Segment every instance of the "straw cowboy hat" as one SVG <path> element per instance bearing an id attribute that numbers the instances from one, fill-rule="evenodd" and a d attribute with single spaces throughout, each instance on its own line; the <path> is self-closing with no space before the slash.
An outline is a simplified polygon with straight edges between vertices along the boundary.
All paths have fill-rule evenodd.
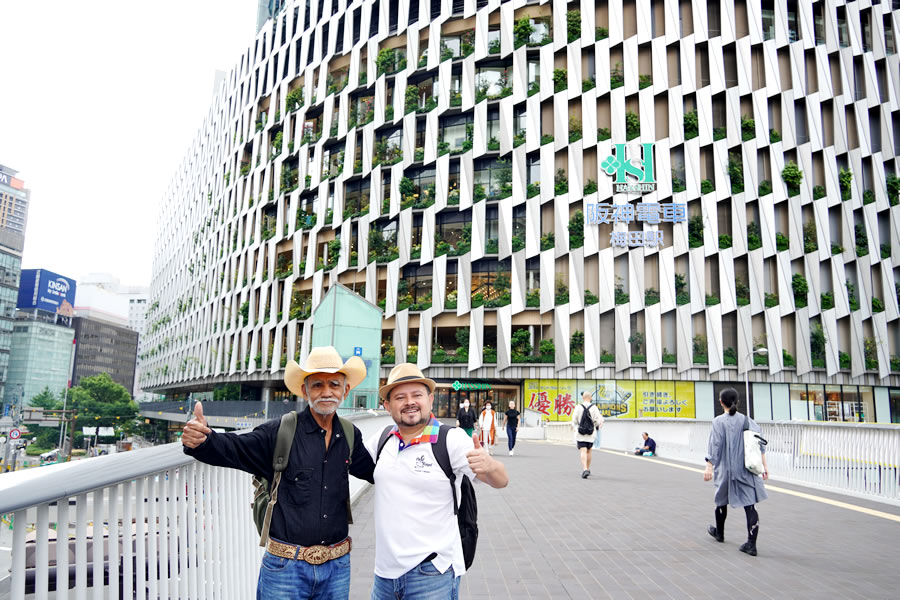
<path id="1" fill-rule="evenodd" d="M 284 378 L 285 384 L 293 394 L 304 397 L 303 384 L 307 376 L 316 373 L 340 373 L 346 375 L 346 381 L 351 389 L 357 386 L 365 379 L 367 371 L 363 360 L 357 356 L 353 356 L 344 363 L 334 346 L 328 346 L 312 348 L 302 368 L 293 360 L 289 361 L 286 367 Z"/>
<path id="2" fill-rule="evenodd" d="M 391 371 L 388 377 L 386 384 L 380 388 L 379 395 L 382 400 L 387 400 L 389 392 L 396 386 L 407 383 L 422 383 L 428 387 L 429 393 L 433 393 L 436 384 L 433 380 L 425 377 L 421 371 L 416 365 L 409 363 L 399 363 Z"/>

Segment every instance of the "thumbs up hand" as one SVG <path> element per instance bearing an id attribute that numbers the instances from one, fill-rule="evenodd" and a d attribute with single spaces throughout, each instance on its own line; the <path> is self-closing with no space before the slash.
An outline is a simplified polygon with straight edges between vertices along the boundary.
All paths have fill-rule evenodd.
<path id="1" fill-rule="evenodd" d="M 476 476 L 489 474 L 494 471 L 499 463 L 490 456 L 486 448 L 481 444 L 480 435 L 476 434 L 473 437 L 473 449 L 467 453 L 467 458 L 470 468 Z"/>
<path id="2" fill-rule="evenodd" d="M 197 402 L 194 407 L 193 417 L 185 426 L 183 430 L 182 441 L 183 445 L 189 448 L 196 448 L 206 441 L 208 436 L 211 431 L 207 425 L 207 421 L 203 414 L 201 402 Z"/>

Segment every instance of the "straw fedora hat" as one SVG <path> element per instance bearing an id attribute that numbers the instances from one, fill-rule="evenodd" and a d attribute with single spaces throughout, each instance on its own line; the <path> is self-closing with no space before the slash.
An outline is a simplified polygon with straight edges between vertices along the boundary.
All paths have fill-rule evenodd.
<path id="1" fill-rule="evenodd" d="M 304 397 L 303 384 L 307 376 L 316 373 L 339 373 L 344 374 L 351 389 L 357 386 L 365 379 L 367 371 L 363 360 L 356 355 L 344 362 L 335 348 L 330 346 L 312 348 L 302 368 L 293 360 L 288 361 L 285 372 L 284 379 L 286 385 L 293 394 Z"/>
<path id="2" fill-rule="evenodd" d="M 429 393 L 433 393 L 436 384 L 433 380 L 425 377 L 421 371 L 415 364 L 409 363 L 401 363 L 394 366 L 388 377 L 386 384 L 379 389 L 379 395 L 382 400 L 387 400 L 389 392 L 395 387 L 407 383 L 423 383 L 428 387 Z"/>

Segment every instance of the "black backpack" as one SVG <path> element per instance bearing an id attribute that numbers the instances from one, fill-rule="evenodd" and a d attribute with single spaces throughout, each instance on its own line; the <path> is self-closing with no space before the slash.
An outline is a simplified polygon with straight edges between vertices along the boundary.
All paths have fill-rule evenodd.
<path id="1" fill-rule="evenodd" d="M 469 569 L 473 563 L 476 550 L 478 534 L 477 517 L 477 503 L 473 485 L 468 476 L 463 476 L 461 484 L 461 497 L 458 501 L 455 484 L 456 476 L 451 467 L 446 439 L 448 431 L 455 428 L 447 425 L 440 425 L 438 440 L 432 447 L 434 456 L 450 483 L 453 497 L 454 507 L 461 539 L 465 568 Z M 387 426 L 383 432 L 379 440 L 375 462 L 377 462 L 382 450 L 389 438 L 393 426 Z"/>
<path id="2" fill-rule="evenodd" d="M 584 407 L 583 404 L 583 411 L 578 428 L 578 433 L 581 435 L 592 435 L 594 432 L 594 423 L 590 413 L 591 406 Z"/>

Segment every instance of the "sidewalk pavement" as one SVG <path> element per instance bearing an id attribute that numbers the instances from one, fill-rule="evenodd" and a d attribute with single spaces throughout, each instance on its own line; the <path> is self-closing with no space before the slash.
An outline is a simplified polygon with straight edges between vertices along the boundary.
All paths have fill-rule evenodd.
<path id="1" fill-rule="evenodd" d="M 754 558 L 737 551 L 747 534 L 743 509 L 730 509 L 723 544 L 718 544 L 705 531 L 713 519 L 713 483 L 703 483 L 700 468 L 657 458 L 642 458 L 609 451 L 594 451 L 591 478 L 584 480 L 575 446 L 523 441 L 517 444 L 515 456 L 507 457 L 506 445 L 496 444 L 495 455 L 507 465 L 511 484 L 501 491 L 477 485 L 480 536 L 475 563 L 461 581 L 460 599 L 515 599 L 526 598 L 581 599 L 746 598 L 756 600 L 768 598 L 897 598 L 900 580 L 896 564 L 900 542 L 900 522 L 777 491 L 772 488 L 794 490 L 899 516 L 900 508 L 770 481 L 770 498 L 758 506 L 760 518 L 759 556 Z M 351 599 L 369 598 L 373 579 L 374 549 L 373 496 L 369 490 L 354 508 Z"/>

